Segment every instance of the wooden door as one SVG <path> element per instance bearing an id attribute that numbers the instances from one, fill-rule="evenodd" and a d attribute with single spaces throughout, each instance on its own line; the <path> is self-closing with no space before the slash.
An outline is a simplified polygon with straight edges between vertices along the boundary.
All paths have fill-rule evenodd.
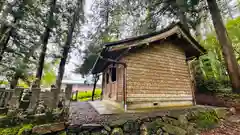
<path id="1" fill-rule="evenodd" d="M 117 81 L 113 82 L 111 82 L 110 85 L 110 100 L 116 101 L 117 99 Z"/>
<path id="2" fill-rule="evenodd" d="M 104 99 L 109 100 L 111 100 L 116 101 L 117 99 L 117 80 L 113 81 L 112 80 L 111 74 L 112 76 L 110 69 L 108 68 L 105 75 L 106 75 L 105 78 L 106 78 L 104 91 Z"/>

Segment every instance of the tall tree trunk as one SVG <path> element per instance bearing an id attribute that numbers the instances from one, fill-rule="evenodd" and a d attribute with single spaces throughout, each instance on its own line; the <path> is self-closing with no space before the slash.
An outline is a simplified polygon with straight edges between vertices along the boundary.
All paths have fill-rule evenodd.
<path id="1" fill-rule="evenodd" d="M 216 2 L 216 0 L 207 0 L 210 12 L 217 36 L 218 39 L 221 46 L 222 46 L 222 50 L 224 58 L 227 68 L 228 72 L 232 85 L 232 91 L 238 93 L 240 93 L 240 73 L 238 64 L 233 50 L 232 43 L 229 37 L 225 27 L 223 23 L 219 8 Z"/>
<path id="2" fill-rule="evenodd" d="M 45 57 L 47 48 L 48 40 L 50 36 L 51 28 L 52 30 L 53 20 L 53 15 L 56 5 L 56 1 L 58 0 L 51 0 L 50 7 L 49 15 L 48 17 L 48 21 L 44 32 L 42 36 L 42 46 L 40 55 L 39 60 L 36 76 L 35 87 L 40 87 L 40 83 L 42 76 L 44 65 Z"/>
<path id="3" fill-rule="evenodd" d="M 56 81 L 56 85 L 59 90 L 61 87 L 61 83 L 64 73 L 65 69 L 65 65 L 67 60 L 68 55 L 72 41 L 72 38 L 73 34 L 76 24 L 79 19 L 79 14 L 81 10 L 82 7 L 80 3 L 82 3 L 82 0 L 78 0 L 78 5 L 77 9 L 76 9 L 71 22 L 70 23 L 70 27 L 68 29 L 68 33 L 66 41 L 64 45 L 63 50 L 62 56 L 59 66 L 58 72 L 58 76 Z"/>

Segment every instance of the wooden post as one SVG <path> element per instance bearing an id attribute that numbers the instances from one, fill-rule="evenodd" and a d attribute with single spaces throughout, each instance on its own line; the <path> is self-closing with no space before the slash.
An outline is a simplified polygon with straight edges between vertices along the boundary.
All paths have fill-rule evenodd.
<path id="1" fill-rule="evenodd" d="M 105 72 L 103 72 L 102 75 L 102 85 L 101 96 L 101 100 L 103 100 L 103 96 L 105 85 Z"/>
<path id="2" fill-rule="evenodd" d="M 94 75 L 94 84 L 92 94 L 92 101 L 94 101 L 94 98 L 96 86 L 97 82 L 99 79 L 99 75 L 95 74 L 97 75 Z"/>
<path id="3" fill-rule="evenodd" d="M 77 102 L 78 98 L 78 91 L 76 91 L 76 92 L 75 96 L 76 95 L 75 99 Z"/>
<path id="4" fill-rule="evenodd" d="M 192 90 L 193 101 L 193 105 L 196 105 L 196 96 L 195 98 L 196 90 L 196 86 L 195 75 L 192 62 L 194 61 L 186 61 L 186 63 L 188 67 L 188 71 L 190 79 L 191 86 Z"/>
<path id="5" fill-rule="evenodd" d="M 124 66 L 123 80 L 123 96 L 124 110 L 127 111 L 127 84 L 126 80 L 128 79 L 126 79 L 127 73 L 127 68 L 126 70 L 127 66 L 125 65 Z"/>

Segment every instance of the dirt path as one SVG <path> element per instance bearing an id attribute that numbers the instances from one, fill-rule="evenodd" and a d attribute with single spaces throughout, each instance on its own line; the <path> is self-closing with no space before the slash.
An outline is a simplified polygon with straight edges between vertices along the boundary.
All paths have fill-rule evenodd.
<path id="1" fill-rule="evenodd" d="M 73 125 L 79 125 L 85 123 L 90 123 L 95 121 L 99 116 L 97 112 L 96 112 L 94 108 L 92 108 L 90 104 L 86 102 L 72 102 L 71 105 L 70 111 L 70 115 L 69 122 Z"/>

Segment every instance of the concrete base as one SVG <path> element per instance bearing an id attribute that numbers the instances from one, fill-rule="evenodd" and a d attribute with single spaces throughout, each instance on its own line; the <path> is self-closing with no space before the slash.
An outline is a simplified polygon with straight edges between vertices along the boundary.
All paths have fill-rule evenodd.
<path id="1" fill-rule="evenodd" d="M 192 102 L 190 102 L 187 104 L 179 104 L 179 106 L 178 106 L 175 104 L 166 104 L 164 107 L 162 103 L 161 105 L 163 106 L 151 106 L 149 105 L 153 103 L 149 103 L 131 104 L 124 107 L 123 106 L 123 105 L 115 101 L 107 100 L 102 100 L 100 101 L 88 101 L 93 108 L 101 115 L 108 114 L 115 114 L 130 113 L 134 113 L 151 112 L 160 111 L 184 109 L 190 108 L 194 108 L 198 106 L 192 106 Z M 125 109 L 127 110 L 124 110 Z"/>
<path id="2" fill-rule="evenodd" d="M 124 113 L 124 108 L 120 106 L 122 105 L 114 101 L 104 100 L 101 101 L 89 101 L 90 105 L 101 115 L 108 114 L 119 114 Z"/>
<path id="3" fill-rule="evenodd" d="M 147 109 L 161 109 L 172 108 L 176 108 L 189 107 L 193 106 L 193 102 L 191 101 L 174 101 L 168 102 L 164 101 L 166 102 L 161 101 L 155 102 L 149 102 L 145 101 L 147 102 L 134 102 L 128 103 L 127 108 L 127 110 L 139 110 L 144 109 L 142 110 Z"/>

